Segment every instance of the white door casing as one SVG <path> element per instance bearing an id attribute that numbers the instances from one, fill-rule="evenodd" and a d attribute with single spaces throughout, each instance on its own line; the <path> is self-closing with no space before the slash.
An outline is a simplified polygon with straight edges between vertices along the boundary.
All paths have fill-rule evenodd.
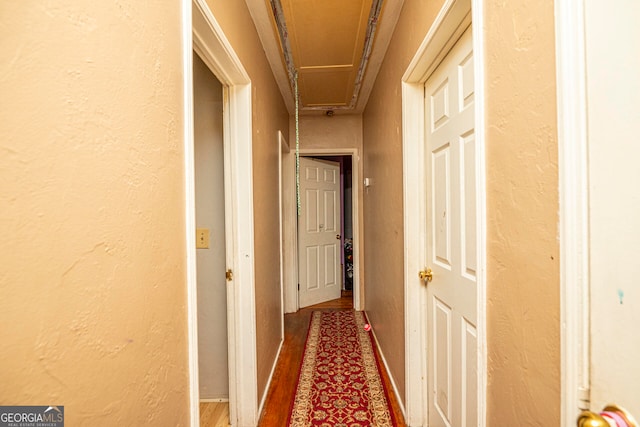
<path id="1" fill-rule="evenodd" d="M 285 271 L 285 287 L 284 291 L 285 313 L 290 313 L 298 311 L 298 260 L 297 237 L 297 209 L 295 177 L 295 153 L 293 150 L 283 155 L 283 178 L 285 200 L 284 230 L 290 244 L 284 247 L 284 259 L 293 260 L 293 262 L 284 265 Z M 362 197 L 361 166 L 359 151 L 355 148 L 299 148 L 300 156 L 350 156 L 352 163 L 352 179 L 351 183 L 352 191 L 351 205 L 353 226 L 353 261 L 354 265 L 353 290 L 353 306 L 355 310 L 363 310 L 362 304 L 360 276 L 360 261 L 361 211 Z"/>
<path id="2" fill-rule="evenodd" d="M 473 98 L 475 150 L 474 172 L 476 192 L 475 207 L 476 229 L 476 271 L 475 275 L 476 317 L 475 345 L 477 386 L 474 405 L 471 399 L 467 401 L 466 419 L 477 418 L 476 426 L 486 426 L 486 386 L 487 380 L 486 321 L 486 217 L 484 132 L 485 124 L 484 95 L 483 0 L 446 0 L 402 78 L 404 194 L 405 284 L 405 378 L 406 385 L 405 415 L 408 425 L 425 426 L 429 424 L 429 413 L 425 404 L 428 394 L 427 380 L 431 381 L 426 367 L 432 362 L 427 353 L 427 329 L 432 327 L 430 318 L 426 316 L 427 298 L 417 272 L 426 268 L 426 239 L 416 239 L 415 236 L 425 236 L 432 231 L 427 229 L 426 194 L 427 173 L 424 161 L 426 157 L 425 83 L 472 21 L 473 65 L 465 71 L 471 71 L 475 86 Z M 466 349 L 472 350 L 473 344 L 468 341 Z M 473 372 L 473 367 L 467 366 L 469 372 Z M 436 271 L 433 283 L 438 279 Z"/>
<path id="3" fill-rule="evenodd" d="M 588 409 L 589 365 L 587 349 L 588 339 L 588 273 L 587 152 L 585 60 L 584 53 L 584 0 L 569 0 L 556 3 L 556 46 L 558 117 L 559 188 L 560 207 L 559 218 L 560 260 L 561 336 L 561 427 L 574 427 L 580 409 Z"/>
<path id="4" fill-rule="evenodd" d="M 428 385 L 429 426 L 477 426 L 477 287 L 476 157 L 474 111 L 474 85 L 471 29 L 469 27 L 426 83 L 425 88 L 425 116 L 426 212 L 427 222 L 425 266 L 433 270 L 433 280 L 426 285 Z"/>
<path id="5" fill-rule="evenodd" d="M 284 169 L 284 157 L 290 153 L 289 146 L 281 131 L 278 131 L 278 143 L 279 197 L 279 225 L 280 247 L 280 280 L 281 302 L 281 316 L 284 320 L 285 309 L 285 289 L 290 286 L 290 282 L 295 281 L 297 282 L 296 278 L 289 275 L 292 269 L 290 266 L 294 260 L 293 258 L 285 258 L 286 248 L 293 245 L 293 239 L 292 235 L 295 235 L 295 231 L 290 230 L 285 230 L 285 224 L 291 214 L 287 209 L 289 205 L 286 201 L 288 194 L 286 194 L 286 187 L 283 181 Z M 281 321 L 281 339 L 284 340 L 284 321 Z"/>
<path id="6" fill-rule="evenodd" d="M 296 194 L 295 161 L 295 150 L 290 149 L 288 152 L 281 153 L 282 161 L 281 179 L 282 183 L 283 205 L 283 215 L 282 219 L 283 223 L 284 244 L 283 251 L 283 289 L 284 313 L 293 313 L 297 312 L 299 308 L 298 301 L 298 239 L 297 230 L 298 212 Z"/>
<path id="7" fill-rule="evenodd" d="M 187 258 L 187 294 L 190 402 L 191 427 L 199 426 L 197 313 L 197 284 L 196 277 L 194 168 L 192 51 L 196 52 L 223 85 L 223 120 L 226 262 L 227 268 L 233 271 L 233 280 L 227 282 L 227 302 L 230 421 L 232 425 L 248 426 L 258 424 L 258 414 L 256 342 L 254 252 L 252 164 L 252 128 L 245 125 L 251 122 L 252 113 L 251 100 L 251 81 L 245 70 L 208 6 L 204 0 L 182 0 L 183 49 L 184 137 L 185 165 L 185 235 Z"/>
<path id="8" fill-rule="evenodd" d="M 299 306 L 304 307 L 335 299 L 340 298 L 342 285 L 340 268 L 341 250 L 340 244 L 341 218 L 340 165 L 336 162 L 300 157 L 300 193 L 301 211 L 298 220 L 299 278 Z"/>

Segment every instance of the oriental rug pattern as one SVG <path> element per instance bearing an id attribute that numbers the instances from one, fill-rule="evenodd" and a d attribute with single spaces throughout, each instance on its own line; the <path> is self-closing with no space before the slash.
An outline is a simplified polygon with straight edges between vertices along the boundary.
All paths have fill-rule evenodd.
<path id="1" fill-rule="evenodd" d="M 350 310 L 339 311 L 313 312 L 299 376 L 297 389 L 289 420 L 289 427 L 391 427 L 396 425 L 388 404 L 388 398 L 380 376 L 378 363 L 373 348 L 370 333 L 364 330 L 365 321 L 363 313 Z"/>

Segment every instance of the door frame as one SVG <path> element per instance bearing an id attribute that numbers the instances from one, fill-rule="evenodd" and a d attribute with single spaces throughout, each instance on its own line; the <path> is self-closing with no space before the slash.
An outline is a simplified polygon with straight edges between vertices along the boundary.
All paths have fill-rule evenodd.
<path id="1" fill-rule="evenodd" d="M 359 199 L 361 194 L 360 163 L 358 148 L 328 148 L 324 149 L 300 148 L 299 152 L 300 156 L 350 156 L 352 160 L 352 192 L 353 248 L 354 270 L 353 305 L 355 310 L 363 310 L 360 279 L 361 254 L 360 245 L 360 218 Z M 298 311 L 299 307 L 297 282 L 298 272 L 298 266 L 297 231 L 294 235 L 295 244 L 285 247 L 284 259 L 293 259 L 297 261 L 286 268 L 285 274 L 296 279 L 285 283 L 285 291 L 284 295 L 285 305 L 285 312 L 289 313 Z M 285 229 L 297 230 L 297 203 L 295 195 L 295 153 L 291 152 L 288 156 L 291 162 L 287 162 L 291 167 L 285 169 L 289 169 L 294 172 L 289 178 L 282 176 L 285 183 L 285 192 L 293 195 L 289 202 L 285 199 L 286 210 L 293 213 L 293 217 L 285 218 Z"/>
<path id="2" fill-rule="evenodd" d="M 569 0 L 555 3 L 557 107 L 558 121 L 559 182 L 560 283 L 561 337 L 561 427 L 572 427 L 580 410 L 589 408 L 589 287 L 589 278 L 588 153 L 586 97 L 586 73 L 584 0 Z"/>
<path id="3" fill-rule="evenodd" d="M 286 269 L 285 265 L 287 265 L 292 261 L 286 262 L 284 261 L 291 258 L 285 258 L 285 248 L 291 246 L 291 235 L 295 235 L 295 231 L 285 229 L 285 218 L 288 218 L 291 213 L 286 213 L 287 210 L 285 206 L 286 196 L 283 175 L 284 177 L 284 158 L 290 151 L 289 145 L 281 130 L 278 130 L 278 160 L 279 182 L 278 186 L 279 190 L 279 237 L 280 275 L 281 319 L 281 341 L 283 344 L 285 336 L 284 333 L 285 296 L 284 292 L 286 284 L 291 278 L 285 276 L 285 270 L 288 274 L 291 269 Z"/>
<path id="4" fill-rule="evenodd" d="M 204 0 L 182 0 L 183 58 L 185 205 L 185 222 L 189 376 L 189 397 L 191 426 L 199 426 L 198 342 L 197 329 L 197 298 L 195 228 L 193 75 L 192 52 L 196 52 L 222 84 L 224 106 L 223 125 L 225 201 L 226 266 L 233 271 L 233 280 L 227 282 L 227 296 L 230 421 L 232 425 L 257 425 L 258 415 L 255 304 L 255 292 L 252 167 L 252 127 L 245 125 L 252 122 L 251 81 L 245 70 L 208 6 Z"/>
<path id="5" fill-rule="evenodd" d="M 415 236 L 426 236 L 424 144 L 425 140 L 425 127 L 424 85 L 428 78 L 445 57 L 468 25 L 473 22 L 474 77 L 475 81 L 475 122 L 477 149 L 477 172 L 478 264 L 478 325 L 478 408 L 479 426 L 486 426 L 487 350 L 486 337 L 486 218 L 485 155 L 485 120 L 484 95 L 485 89 L 483 15 L 483 0 L 447 0 L 443 6 L 416 53 L 402 78 L 403 157 L 404 245 L 405 337 L 405 415 L 408 425 L 428 425 L 428 414 L 424 402 L 428 400 L 427 378 L 426 327 L 426 300 L 417 272 L 424 268 L 423 261 L 426 255 L 426 248 Z"/>
<path id="6" fill-rule="evenodd" d="M 280 170 L 281 177 L 282 201 L 282 212 L 283 234 L 282 239 L 284 243 L 284 247 L 282 251 L 282 260 L 283 280 L 282 284 L 283 296 L 283 313 L 295 313 L 299 310 L 297 293 L 298 275 L 297 242 L 297 210 L 295 176 L 295 155 L 290 146 L 283 138 L 287 148 L 280 151 L 282 166 Z"/>

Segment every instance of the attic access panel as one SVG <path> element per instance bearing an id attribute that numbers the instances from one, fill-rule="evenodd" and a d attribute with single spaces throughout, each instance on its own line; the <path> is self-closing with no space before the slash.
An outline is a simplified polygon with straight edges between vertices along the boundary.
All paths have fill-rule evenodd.
<path id="1" fill-rule="evenodd" d="M 302 110 L 345 108 L 353 108 L 357 97 L 374 37 L 376 24 L 380 14 L 382 0 L 265 0 L 274 14 L 274 27 L 279 35 L 280 44 L 286 67 L 292 75 L 298 72 L 298 86 Z"/>

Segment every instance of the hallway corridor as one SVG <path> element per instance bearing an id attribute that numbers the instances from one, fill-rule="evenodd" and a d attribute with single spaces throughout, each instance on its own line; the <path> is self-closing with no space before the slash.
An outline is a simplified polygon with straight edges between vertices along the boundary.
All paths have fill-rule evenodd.
<path id="1" fill-rule="evenodd" d="M 287 425 L 288 417 L 291 403 L 294 396 L 297 383 L 297 376 L 299 371 L 312 312 L 317 311 L 344 310 L 352 308 L 352 295 L 343 293 L 342 298 L 301 309 L 296 313 L 285 315 L 285 337 L 284 342 L 259 422 L 259 427 L 281 427 Z M 387 371 L 383 368 L 381 373 L 385 387 L 389 390 L 390 406 L 399 427 L 405 427 L 404 418 L 391 387 Z"/>

